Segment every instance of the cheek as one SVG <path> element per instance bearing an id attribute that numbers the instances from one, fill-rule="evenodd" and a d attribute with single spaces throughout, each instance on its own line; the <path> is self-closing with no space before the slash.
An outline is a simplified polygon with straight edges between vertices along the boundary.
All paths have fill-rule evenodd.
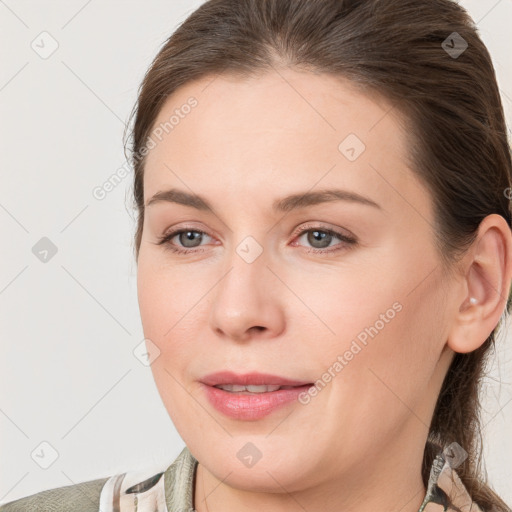
<path id="1" fill-rule="evenodd" d="M 137 275 L 137 291 L 140 313 L 145 336 L 162 346 L 162 350 L 168 345 L 166 341 L 176 337 L 177 332 L 183 332 L 183 329 L 201 306 L 201 297 L 205 294 L 200 285 L 200 279 L 197 275 L 191 276 L 185 269 L 158 266 L 143 258 L 139 260 Z"/>
<path id="2" fill-rule="evenodd" d="M 193 401 L 190 396 L 188 386 L 189 377 L 186 372 L 199 350 L 196 344 L 197 337 L 194 332 L 194 316 L 195 310 L 190 308 L 197 302 L 197 293 L 191 293 L 194 280 L 174 280 L 176 272 L 169 268 L 166 272 L 158 270 L 141 259 L 138 267 L 137 286 L 139 306 L 144 335 L 148 339 L 157 347 L 159 353 L 150 366 L 158 392 L 171 419 L 178 429 L 190 424 L 194 421 L 189 415 Z"/>
<path id="3" fill-rule="evenodd" d="M 327 284 L 316 276 L 316 285 L 304 279 L 297 293 L 308 298 L 307 305 L 322 321 L 310 313 L 306 332 L 313 333 L 313 325 L 319 333 L 318 340 L 308 341 L 310 360 L 315 361 L 318 371 L 327 373 L 316 375 L 319 379 L 330 382 L 340 409 L 358 411 L 355 417 L 371 416 L 378 411 L 388 414 L 392 411 L 399 415 L 408 411 L 402 401 L 412 407 L 421 399 L 428 386 L 444 343 L 443 336 L 442 301 L 439 291 L 441 286 L 440 277 L 434 274 L 414 290 L 418 280 L 414 276 L 414 269 L 407 269 L 404 264 L 402 272 L 380 274 L 368 272 L 364 275 L 344 272 L 338 281 L 334 280 Z"/>
<path id="4" fill-rule="evenodd" d="M 332 355 L 341 354 L 345 363 L 335 384 L 336 394 L 342 403 L 342 409 L 351 410 L 356 418 L 367 419 L 373 423 L 377 417 L 384 430 L 396 428 L 412 414 L 417 416 L 419 428 L 430 423 L 427 396 L 431 392 L 432 378 L 443 343 L 441 329 L 436 313 L 435 294 L 422 293 L 415 296 L 403 294 L 393 294 L 392 297 L 399 297 L 400 310 L 387 310 L 388 297 L 372 318 L 360 315 L 357 323 L 363 320 L 363 327 L 358 326 L 351 321 L 352 333 L 359 331 L 350 337 L 343 340 L 337 352 L 333 350 Z M 384 315 L 379 318 L 379 312 Z"/>
<path id="5" fill-rule="evenodd" d="M 316 272 L 302 272 L 285 276 L 285 282 L 293 284 L 293 291 L 300 300 L 294 300 L 289 310 L 290 325 L 308 333 L 302 337 L 304 343 L 309 346 L 316 361 L 321 358 L 326 366 L 332 362 L 333 357 L 343 353 L 351 348 L 352 341 L 356 340 L 362 348 L 371 340 L 385 337 L 391 325 L 398 320 L 402 310 L 400 284 L 389 280 L 385 283 L 378 281 L 382 277 L 371 271 L 362 272 L 355 268 L 331 268 Z M 321 353 L 315 352 L 319 345 L 323 346 Z M 356 346 L 352 352 L 358 351 Z"/>
<path id="6" fill-rule="evenodd" d="M 192 275 L 183 268 L 175 268 L 158 266 L 142 257 L 138 266 L 137 289 L 140 313 L 145 338 L 149 339 L 159 349 L 159 356 L 152 362 L 151 367 L 157 386 L 167 407 L 171 409 L 173 403 L 177 403 L 186 398 L 182 389 L 192 378 L 189 373 L 197 356 L 203 352 L 205 326 L 208 317 L 209 299 L 206 293 L 209 287 L 200 285 L 205 281 L 197 274 Z"/>

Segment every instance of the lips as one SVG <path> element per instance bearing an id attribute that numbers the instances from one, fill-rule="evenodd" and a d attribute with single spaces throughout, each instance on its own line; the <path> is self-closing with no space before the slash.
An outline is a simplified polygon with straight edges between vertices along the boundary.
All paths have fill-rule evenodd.
<path id="1" fill-rule="evenodd" d="M 303 380 L 295 380 L 275 375 L 255 372 L 250 373 L 240 374 L 230 371 L 221 371 L 207 375 L 200 380 L 202 383 L 210 386 L 229 385 L 229 384 L 246 386 L 251 385 L 274 385 L 295 387 L 307 385 L 311 385 L 313 383 Z"/>
<path id="2" fill-rule="evenodd" d="M 229 380 L 231 382 L 235 380 L 254 381 L 259 382 L 263 381 L 285 382 L 299 384 L 295 386 L 284 386 L 272 391 L 229 391 L 221 389 L 217 386 L 228 386 L 228 388 L 239 388 L 245 386 L 252 388 L 253 385 L 221 384 L 209 385 L 204 382 L 201 383 L 202 391 L 209 402 L 217 411 L 232 419 L 247 421 L 256 421 L 284 407 L 299 403 L 299 397 L 309 389 L 312 384 L 300 385 L 300 381 L 293 380 L 266 374 L 255 374 L 237 375 L 230 372 L 221 374 L 213 374 L 203 380 L 213 383 Z M 277 387 L 277 384 L 269 388 Z"/>
<path id="3" fill-rule="evenodd" d="M 227 370 L 210 374 L 202 378 L 201 382 L 204 393 L 211 405 L 225 416 L 238 420 L 253 421 L 261 419 L 275 411 L 298 402 L 298 397 L 309 389 L 314 383 L 270 374 L 254 372 L 242 374 Z M 251 388 L 253 386 L 271 386 L 268 390 Z M 249 387 L 254 390 L 242 391 L 238 390 L 242 387 Z M 229 390 L 220 389 L 219 386 L 227 387 Z M 270 390 L 278 385 L 280 389 Z"/>

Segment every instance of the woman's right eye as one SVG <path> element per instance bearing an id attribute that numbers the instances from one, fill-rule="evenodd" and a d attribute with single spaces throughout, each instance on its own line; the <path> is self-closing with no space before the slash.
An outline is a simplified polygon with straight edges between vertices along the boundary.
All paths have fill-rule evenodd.
<path id="1" fill-rule="evenodd" d="M 173 231 L 159 238 L 158 245 L 164 245 L 165 248 L 177 253 L 182 253 L 197 252 L 192 250 L 200 246 L 198 244 L 194 245 L 196 241 L 200 239 L 203 235 L 209 236 L 208 234 L 200 230 L 183 228 L 182 229 Z M 178 240 L 182 247 L 176 245 L 170 242 L 174 237 L 178 237 Z M 192 243 L 192 245 L 187 245 L 188 243 Z"/>

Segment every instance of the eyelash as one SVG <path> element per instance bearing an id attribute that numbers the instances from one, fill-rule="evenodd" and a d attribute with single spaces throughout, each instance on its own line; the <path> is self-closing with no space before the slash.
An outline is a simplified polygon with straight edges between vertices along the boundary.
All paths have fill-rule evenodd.
<path id="1" fill-rule="evenodd" d="M 334 249 L 327 250 L 323 249 L 313 248 L 306 249 L 304 252 L 318 254 L 330 254 L 348 248 L 343 245 L 347 244 L 349 247 L 357 245 L 357 240 L 334 230 L 317 226 L 305 225 L 299 232 L 295 232 L 293 236 L 297 238 L 311 231 L 317 231 L 322 233 L 326 233 L 339 239 L 343 242 Z M 189 254 L 193 253 L 204 252 L 204 249 L 195 248 L 189 249 L 185 249 L 174 246 L 169 242 L 177 235 L 190 231 L 209 236 L 206 232 L 190 227 L 185 227 L 178 230 L 173 231 L 158 238 L 157 245 L 165 245 L 165 249 L 178 254 Z"/>

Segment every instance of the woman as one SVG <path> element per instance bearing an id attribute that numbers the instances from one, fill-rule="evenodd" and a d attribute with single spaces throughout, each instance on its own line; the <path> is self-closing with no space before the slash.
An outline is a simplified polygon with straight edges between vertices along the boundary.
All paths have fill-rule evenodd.
<path id="1" fill-rule="evenodd" d="M 320 510 L 431 512 L 439 510 L 502 511 L 511 510 L 479 473 L 479 383 L 499 325 L 510 308 L 509 292 L 512 278 L 511 158 L 501 102 L 491 59 L 466 11 L 450 0 L 293 0 L 210 0 L 193 12 L 163 46 L 143 80 L 137 104 L 131 142 L 135 202 L 139 215 L 134 247 L 138 268 L 138 298 L 152 371 L 164 405 L 187 446 L 165 472 L 152 475 L 128 473 L 47 491 L 2 506 L 0 511 L 33 510 L 149 511 Z"/>

